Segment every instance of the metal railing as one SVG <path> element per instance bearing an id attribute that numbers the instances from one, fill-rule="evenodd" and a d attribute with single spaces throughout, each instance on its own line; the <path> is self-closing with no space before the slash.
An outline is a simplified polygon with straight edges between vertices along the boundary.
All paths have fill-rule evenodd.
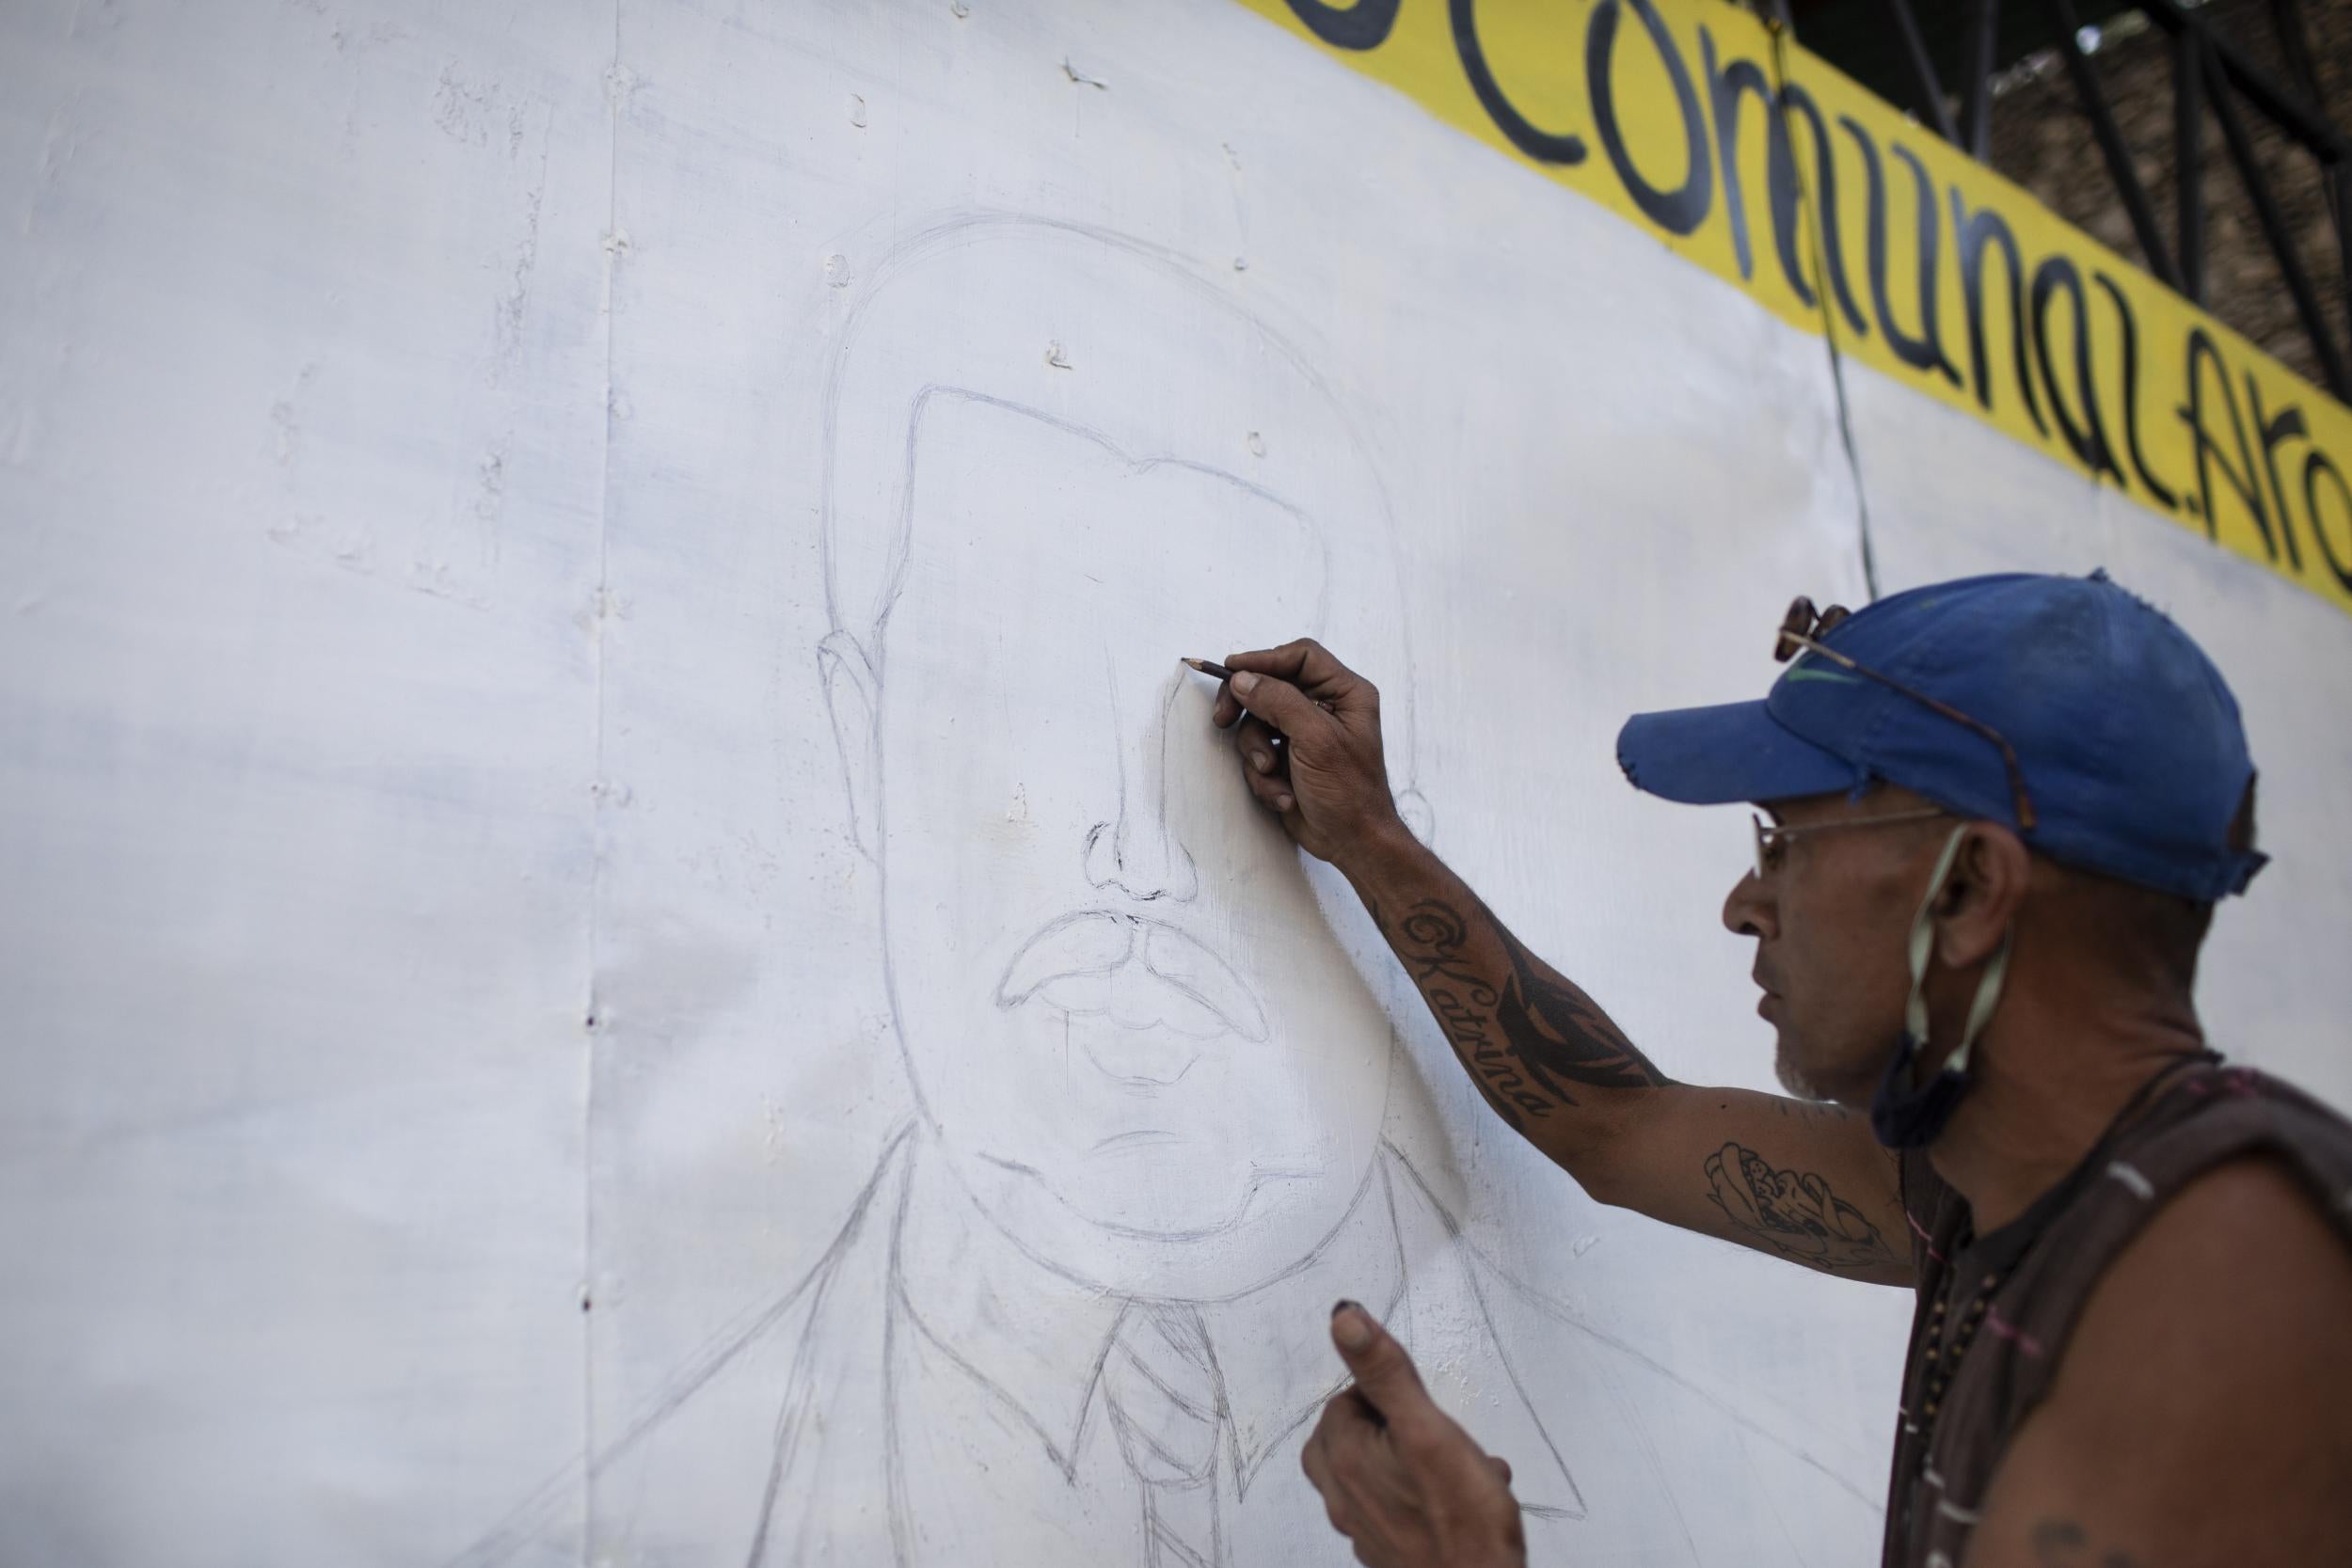
<path id="1" fill-rule="evenodd" d="M 2201 9 L 2181 0 L 2098 5 L 2098 22 L 2135 12 L 2169 35 L 2176 223 L 2168 236 L 2125 142 L 2085 40 L 2090 39 L 2074 0 L 2011 0 L 2019 9 L 2004 19 L 2002 0 L 1957 0 L 1960 25 L 1957 92 L 1947 92 L 1911 0 L 1878 0 L 1899 44 L 1900 58 L 1923 117 L 1952 144 L 1979 161 L 1989 161 L 1995 79 L 2023 22 L 2058 53 L 2098 145 L 2108 175 L 2152 274 L 2200 307 L 2207 305 L 2203 135 L 2209 108 L 2328 387 L 2341 400 L 2352 403 L 2352 355 L 2331 325 L 2262 160 L 2247 116 L 2259 115 L 2270 130 L 2316 160 L 2342 270 L 2347 319 L 2352 319 L 2352 141 L 2322 113 L 2320 86 L 2298 0 L 2267 0 L 2287 81 L 2278 80 L 2213 26 Z M 1786 0 L 1757 0 L 1757 8 L 1779 19 L 1805 42 L 1804 7 L 1792 21 Z M 1938 5 L 1939 23 L 1952 17 Z"/>

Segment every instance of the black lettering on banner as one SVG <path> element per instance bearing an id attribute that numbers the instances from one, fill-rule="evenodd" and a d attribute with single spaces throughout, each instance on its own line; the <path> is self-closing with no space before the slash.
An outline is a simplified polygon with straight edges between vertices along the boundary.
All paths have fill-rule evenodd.
<path id="1" fill-rule="evenodd" d="M 2310 525 L 2320 552 L 2332 575 L 2347 593 L 2352 593 L 2352 488 L 2331 459 L 2316 447 L 2306 455 L 2303 472 L 2303 486 Z M 2347 556 L 2339 557 L 2330 544 L 2319 504 L 2318 481 L 2323 473 L 2330 480 L 2342 503 L 2347 541 Z"/>
<path id="2" fill-rule="evenodd" d="M 1402 0 L 1358 0 L 1350 7 L 1343 8 L 1315 0 L 1287 0 L 1292 12 L 1318 40 L 1333 47 L 1354 51 L 1373 50 L 1385 41 L 1395 24 Z"/>
<path id="3" fill-rule="evenodd" d="M 2191 502 L 2192 515 L 2202 515 L 2210 538 L 2217 540 L 2218 523 L 2212 484 L 2212 469 L 2216 464 L 2252 516 L 2270 560 L 2276 562 L 2278 552 L 2269 523 L 2267 505 L 2255 472 L 2251 449 L 2230 382 L 2227 365 L 2212 338 L 2201 327 L 2192 327 L 2187 342 L 2185 376 L 2187 401 L 2176 410 L 2190 431 L 2196 454 L 2199 495 Z M 2210 367 L 2225 405 L 2241 466 L 2233 470 L 2207 425 L 2202 371 Z"/>
<path id="4" fill-rule="evenodd" d="M 1710 31 L 1702 24 L 1700 34 L 1726 211 L 1737 261 L 1743 281 L 1752 277 L 1753 268 L 1738 146 L 1741 97 L 1752 93 L 1760 105 L 1766 133 L 1768 201 L 1776 248 L 1783 275 L 1804 307 L 1813 308 L 1817 298 L 1804 277 L 1797 252 L 1798 188 L 1789 136 L 1762 69 L 1753 61 L 1740 57 L 1720 68 Z"/>
<path id="5" fill-rule="evenodd" d="M 1840 241 L 1835 147 L 1820 103 L 1798 83 L 1772 84 L 1758 61 L 1719 53 L 1710 28 L 1699 26 L 1704 99 L 1655 0 L 1597 0 L 1586 28 L 1583 63 L 1594 124 L 1615 175 L 1642 214 L 1673 235 L 1694 234 L 1712 210 L 1715 165 L 1720 164 L 1732 245 L 1741 281 L 1753 282 L 1756 267 L 1740 150 L 1740 112 L 1751 96 L 1763 113 L 1767 201 L 1777 261 L 1792 293 L 1808 309 L 1820 297 L 1798 250 L 1806 190 L 1799 180 L 1791 117 L 1802 117 L 1812 140 L 1820 277 L 1854 336 L 1867 338 L 1870 320 L 1854 294 Z M 2044 257 L 2028 278 L 2015 231 L 1993 204 L 1971 210 L 1959 185 L 1947 191 L 1968 339 L 1968 379 L 1944 352 L 1938 323 L 1939 211 L 1928 167 L 1907 146 L 1891 140 L 1887 150 L 1909 167 L 1915 187 L 1918 332 L 1899 325 L 1889 290 L 1891 205 L 1881 150 L 1861 121 L 1837 118 L 1861 152 L 1867 184 L 1867 261 L 1874 314 L 1892 355 L 1911 369 L 1939 372 L 1952 387 L 1971 387 L 1982 410 L 1995 408 L 1985 326 L 1986 253 L 1997 247 L 2004 264 L 2012 365 L 2019 395 L 2037 432 L 2050 434 L 2034 384 L 2045 387 L 2064 442 L 2087 470 L 2125 482 L 2101 412 L 2084 276 L 2066 255 Z M 2289 570 L 2299 576 L 2304 566 L 2279 456 L 2282 445 L 2312 436 L 2299 404 L 2267 413 L 2258 378 L 2245 372 L 2250 436 L 2220 346 L 2201 326 L 2191 326 L 2185 345 L 2185 399 L 2174 411 L 2189 431 L 2197 464 L 2194 494 L 2179 494 L 2153 472 L 2141 434 L 2138 325 L 2128 294 L 2110 274 L 2093 267 L 2090 276 L 2117 311 L 2124 444 L 2138 485 L 2165 508 L 2202 519 L 2209 538 L 2219 540 L 2215 470 L 2249 514 L 2274 566 L 2283 543 Z M 1684 135 L 1685 178 L 1673 189 L 1654 185 L 1634 164 L 1612 81 L 1622 10 L 1637 16 L 1665 73 Z M 1478 102 L 1510 144 L 1537 163 L 1578 166 L 1589 155 L 1581 135 L 1539 128 L 1519 112 L 1496 78 L 1478 40 L 1476 0 L 1446 0 L 1455 51 Z M 2304 455 L 2301 475 L 2306 515 L 2322 561 L 2340 587 L 2352 594 L 2352 486 L 2333 457 L 2315 446 Z M 1323 44 L 1353 52 L 1375 50 L 1390 40 L 1404 0 L 1285 0 L 1295 19 Z M 1450 991 L 1433 998 L 1486 1074 L 1486 1086 L 1506 1117 L 1545 1112 L 1485 1032 L 1480 1002 Z M 2063 386 L 2050 332 L 2051 303 L 2062 293 L 2073 309 L 2073 400 Z"/>
<path id="6" fill-rule="evenodd" d="M 1894 150 L 1914 171 L 1917 199 L 1918 279 L 1921 330 L 1916 338 L 1903 331 L 1895 321 L 1888 292 L 1888 201 L 1880 154 L 1865 127 L 1851 117 L 1840 116 L 1839 124 L 1852 136 L 1865 157 L 1868 200 L 1867 247 L 1873 303 L 1888 346 L 1899 360 L 1915 369 L 1937 371 L 1955 388 L 1963 384 L 1959 371 L 1943 356 L 1936 323 L 1935 271 L 1939 223 L 1931 183 L 1917 158 L 1898 143 Z"/>
<path id="7" fill-rule="evenodd" d="M 2292 568 L 2299 577 L 2303 565 L 2292 524 L 2291 510 L 2280 481 L 2276 460 L 2276 449 L 2282 440 L 2308 436 L 2308 428 L 2298 405 L 2289 404 L 2273 420 L 2266 419 L 2258 384 L 2250 370 L 2245 375 L 2249 407 L 2270 489 L 2278 506 L 2279 532 Z"/>
<path id="8" fill-rule="evenodd" d="M 2055 255 L 2045 258 L 2035 270 L 2032 286 L 2033 336 L 2039 366 L 2064 439 L 2078 460 L 2090 472 L 2111 474 L 2121 483 L 2124 477 L 2115 461 L 2099 409 L 2091 358 L 2088 303 L 2079 273 L 2068 257 Z M 2071 299 L 2074 326 L 2073 365 L 2083 419 L 2077 425 L 2054 367 L 2049 338 L 2049 305 L 2061 289 Z"/>
<path id="9" fill-rule="evenodd" d="M 1637 206 L 1653 222 L 1676 235 L 1690 235 L 1702 224 L 1712 203 L 1713 179 L 1704 119 L 1691 77 L 1663 19 L 1650 0 L 1599 0 L 1587 27 L 1585 56 L 1588 88 L 1597 132 L 1617 175 Z M 1611 71 L 1621 8 L 1629 4 L 1641 20 L 1667 72 L 1685 134 L 1687 174 L 1681 186 L 1666 192 L 1651 184 L 1633 165 L 1616 117 Z"/>
<path id="10" fill-rule="evenodd" d="M 1943 351 L 1938 325 L 1939 297 L 1935 279 L 1940 249 L 1939 238 L 1940 221 L 1932 179 L 1922 162 L 1900 142 L 1890 142 L 1890 150 L 1910 168 L 1915 182 L 1915 236 L 1922 341 L 1932 356 L 1933 366 L 1954 388 L 1961 386 L 1961 374 Z"/>
<path id="11" fill-rule="evenodd" d="M 1473 91 L 1484 109 L 1512 145 L 1528 157 L 1546 163 L 1571 166 L 1582 163 L 1587 155 L 1585 145 L 1578 135 L 1543 131 L 1521 115 L 1503 91 L 1486 63 L 1476 33 L 1475 0 L 1449 0 L 1449 14 L 1455 51 Z"/>
<path id="12" fill-rule="evenodd" d="M 1820 228 L 1820 248 L 1833 293 L 1847 322 L 1857 338 L 1867 338 L 1868 324 L 1848 282 L 1839 233 L 1834 150 L 1824 119 L 1811 94 L 1796 83 L 1784 83 L 1780 94 L 1784 110 L 1804 115 L 1808 122 L 1815 154 L 1816 181 L 1820 196 L 1816 208 Z"/>
<path id="13" fill-rule="evenodd" d="M 2126 296 L 2114 279 L 2102 270 L 2094 273 L 2092 277 L 2116 306 L 2122 330 L 2122 365 L 2126 443 L 2134 467 L 2143 485 L 2169 510 L 2179 510 L 2179 497 L 2154 476 L 2144 455 L 2140 435 L 2138 373 L 2139 370 L 2136 320 Z"/>
<path id="14" fill-rule="evenodd" d="M 1948 192 L 1965 310 L 1972 375 L 1979 406 L 1989 411 L 1994 406 L 1983 329 L 1983 258 L 1988 245 L 1997 245 L 2007 263 L 2006 278 L 2014 372 L 2024 404 L 2038 432 L 2046 436 L 2049 429 L 2039 406 L 2028 354 L 2028 331 L 2024 301 L 2024 265 L 2012 230 L 1999 213 L 1989 205 L 1969 214 L 1957 185 Z"/>

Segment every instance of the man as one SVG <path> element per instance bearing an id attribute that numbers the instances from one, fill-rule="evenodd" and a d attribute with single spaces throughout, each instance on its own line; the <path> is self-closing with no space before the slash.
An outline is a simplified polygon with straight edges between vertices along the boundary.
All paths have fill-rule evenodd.
<path id="1" fill-rule="evenodd" d="M 1622 733 L 1619 761 L 1636 786 L 1687 803 L 1760 802 L 1755 867 L 1731 889 L 1722 918 L 1756 942 L 1759 1011 L 1776 1027 L 1779 1078 L 1804 1101 L 1673 1083 L 1580 990 L 1527 950 L 1388 809 L 1376 690 L 1311 641 L 1236 657 L 1215 718 L 1234 725 L 1247 785 L 1306 849 L 1341 869 L 1365 902 L 1496 1113 L 1603 1200 L 1845 1276 L 1919 1291 L 1889 1494 L 1883 1561 L 1911 1568 L 2126 1568 L 2352 1562 L 2352 1127 L 2281 1084 L 2217 1064 L 2191 1003 L 2196 958 L 2215 902 L 2252 878 L 2252 770 L 2233 698 L 2186 635 L 2098 574 L 2086 580 L 2008 575 L 1919 588 L 1850 616 L 1794 606 L 1775 652 L 1797 659 L 1765 701 L 1636 717 Z M 1343 1302 L 1331 1332 L 1358 1384 L 1328 1404 L 1301 1463 L 1363 1562 L 1481 1568 L 1527 1559 L 1503 1465 L 1426 1401 L 1406 1354 L 1359 1306 Z"/>

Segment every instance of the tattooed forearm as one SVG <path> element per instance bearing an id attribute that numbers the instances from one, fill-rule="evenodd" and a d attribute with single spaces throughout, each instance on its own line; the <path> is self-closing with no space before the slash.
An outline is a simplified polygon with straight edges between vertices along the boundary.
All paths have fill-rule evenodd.
<path id="1" fill-rule="evenodd" d="M 2068 1520 L 2045 1519 L 2035 1526 L 2031 1536 L 2037 1568 L 2137 1568 L 2141 1560 L 2122 1550 L 2096 1551 L 2080 1525 Z"/>
<path id="2" fill-rule="evenodd" d="M 1564 1080 L 1597 1088 L 1660 1087 L 1671 1082 L 1636 1049 L 1585 991 L 1549 973 L 1500 922 L 1492 923 L 1513 968 L 1502 1003 L 1502 1023 L 1517 1053 L 1546 1089 L 1566 1102 L 1575 1102 L 1557 1081 Z"/>
<path id="3" fill-rule="evenodd" d="M 1397 948 L 1418 988 L 1486 1099 L 1509 1126 L 1524 1132 L 1527 1117 L 1543 1117 L 1552 1110 L 1551 1102 L 1532 1090 L 1497 1036 L 1493 1014 L 1500 995 L 1493 984 L 1463 958 L 1469 933 L 1457 911 L 1434 899 L 1415 903 L 1399 924 Z"/>
<path id="4" fill-rule="evenodd" d="M 1737 1230 L 1786 1257 L 1826 1272 L 1880 1269 L 1899 1261 L 1878 1229 L 1852 1205 L 1836 1196 L 1819 1175 L 1774 1168 L 1756 1152 L 1734 1142 L 1706 1159 L 1702 1169 L 1710 1185 L 1709 1197 Z"/>
<path id="5" fill-rule="evenodd" d="M 1490 1104 L 1515 1130 L 1579 1102 L 1567 1085 L 1608 1089 L 1661 1086 L 1668 1082 L 1583 992 L 1548 971 L 1483 907 L 1473 901 L 1468 913 L 1440 899 L 1417 900 L 1392 927 L 1373 910 L 1462 1061 Z"/>

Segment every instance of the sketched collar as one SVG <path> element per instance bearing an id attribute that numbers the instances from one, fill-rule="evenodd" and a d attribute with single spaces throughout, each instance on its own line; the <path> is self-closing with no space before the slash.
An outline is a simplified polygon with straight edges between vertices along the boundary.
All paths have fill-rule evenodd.
<path id="1" fill-rule="evenodd" d="M 920 1134 L 911 1142 L 907 1202 L 894 1243 L 892 1294 L 928 1340 L 1035 1433 L 1064 1474 L 1073 1474 L 1103 1364 L 1130 1299 L 1079 1285 L 1041 1266 L 1013 1244 L 983 1215 Z M 1392 1194 L 1395 1155 L 1383 1139 L 1353 1206 L 1326 1243 L 1279 1277 L 1243 1296 L 1199 1305 L 1221 1386 L 1225 1433 L 1238 1484 L 1244 1490 L 1268 1452 L 1343 1385 L 1344 1374 L 1324 1328 L 1333 1301 L 1349 1295 L 1391 1315 L 1403 1292 L 1405 1276 Z"/>

